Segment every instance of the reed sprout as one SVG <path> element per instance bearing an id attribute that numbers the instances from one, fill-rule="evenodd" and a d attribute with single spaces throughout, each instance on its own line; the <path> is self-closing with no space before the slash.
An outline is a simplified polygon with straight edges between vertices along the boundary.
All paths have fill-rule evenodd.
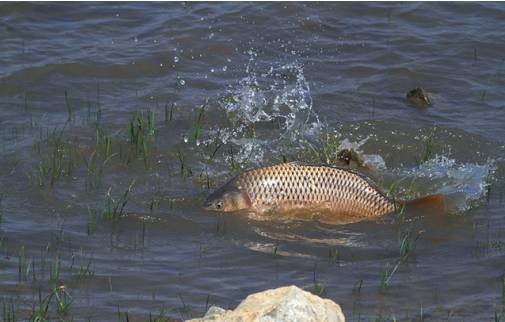
<path id="1" fill-rule="evenodd" d="M 149 110 L 147 112 L 147 120 L 142 112 L 136 111 L 133 118 L 130 122 L 128 131 L 130 144 L 131 145 L 135 156 L 143 159 L 146 167 L 147 168 L 149 164 L 149 142 L 151 138 L 155 135 L 154 112 Z"/>
<path id="2" fill-rule="evenodd" d="M 402 264 L 405 264 L 412 254 L 415 249 L 415 244 L 419 238 L 423 231 L 418 231 L 415 235 L 412 231 L 408 231 L 400 234 L 400 242 L 399 255 L 398 259 L 391 269 L 389 268 L 389 264 L 380 272 L 379 279 L 379 292 L 385 292 L 385 291 L 389 285 L 392 278 Z"/>
<path id="3" fill-rule="evenodd" d="M 102 180 L 103 169 L 103 165 L 97 165 L 98 161 L 97 160 L 97 154 L 94 150 L 87 161 L 87 170 L 86 189 L 89 191 L 98 190 L 101 184 Z"/>
<path id="4" fill-rule="evenodd" d="M 434 136 L 432 132 L 424 141 L 424 144 L 423 151 L 421 154 L 420 158 L 416 160 L 417 164 L 420 165 L 434 158 L 433 150 Z"/>
<path id="5" fill-rule="evenodd" d="M 59 181 L 62 176 L 71 176 L 77 165 L 77 154 L 76 147 L 70 142 L 66 142 L 63 137 L 63 131 L 59 132 L 55 130 L 51 134 L 47 134 L 47 139 L 45 139 L 46 147 L 43 151 L 40 146 L 40 142 L 38 145 L 38 150 L 40 154 L 45 153 L 39 162 L 35 174 L 30 174 L 28 175 L 37 185 L 42 187 L 47 185 L 54 186 L 55 183 Z"/>
<path id="6" fill-rule="evenodd" d="M 17 313 L 18 309 L 17 308 L 12 300 L 8 304 L 5 300 L 3 301 L 2 302 L 2 321 L 7 322 L 13 322 L 17 321 Z"/>
<path id="7" fill-rule="evenodd" d="M 62 314 L 64 315 L 68 314 L 71 305 L 73 301 L 72 297 L 69 295 L 64 286 L 59 286 L 61 287 L 55 287 L 52 289 L 52 293 L 54 297 L 55 300 L 56 310 L 58 314 Z"/>
<path id="8" fill-rule="evenodd" d="M 186 162 L 186 160 L 184 155 L 179 149 L 177 152 L 177 156 L 179 161 L 180 167 L 180 173 L 181 177 L 186 178 L 192 176 L 192 171 L 191 169 Z"/>
<path id="9" fill-rule="evenodd" d="M 164 107 L 165 114 L 164 112 L 165 118 L 164 116 L 165 125 L 168 125 L 171 121 L 172 123 L 173 118 L 173 114 L 175 106 L 175 103 L 172 103 L 169 109 L 168 104 L 169 103 L 165 104 L 165 109 Z"/>
<path id="10" fill-rule="evenodd" d="M 116 221 L 124 216 L 124 209 L 128 202 L 128 197 L 134 185 L 134 181 L 132 181 L 128 187 L 119 199 L 115 201 L 112 196 L 112 187 L 107 191 L 105 199 L 104 209 L 102 213 L 102 217 L 106 220 L 111 221 Z"/>
<path id="11" fill-rule="evenodd" d="M 60 261 L 59 256 L 56 256 L 51 266 L 50 271 L 50 276 L 49 281 L 51 286 L 54 287 L 58 284 L 60 275 Z"/>
<path id="12" fill-rule="evenodd" d="M 32 313 L 30 319 L 30 321 L 47 321 L 49 317 L 49 309 L 50 305 L 53 295 L 53 293 L 51 293 L 45 297 L 43 299 L 42 295 L 42 291 L 39 287 L 38 298 L 38 305 L 33 307 L 32 309 Z"/>
<path id="13" fill-rule="evenodd" d="M 20 281 L 27 281 L 28 277 L 30 274 L 31 269 L 33 265 L 33 260 L 31 264 L 27 257 L 25 247 L 26 246 L 22 245 L 19 251 L 18 258 L 18 277 Z"/>
<path id="14" fill-rule="evenodd" d="M 204 125 L 205 114 L 208 103 L 208 99 L 206 99 L 205 103 L 197 110 L 197 114 L 193 125 L 190 130 L 191 135 L 189 136 L 196 145 L 200 145 L 200 138 Z"/>
<path id="15" fill-rule="evenodd" d="M 337 163 L 338 158 L 337 154 L 339 150 L 341 138 L 337 131 L 330 131 L 326 125 L 322 130 L 320 134 L 318 142 L 316 143 L 309 142 L 308 140 L 304 140 L 303 143 L 302 151 L 304 154 L 308 154 L 308 158 L 312 161 L 329 165 L 333 165 Z"/>

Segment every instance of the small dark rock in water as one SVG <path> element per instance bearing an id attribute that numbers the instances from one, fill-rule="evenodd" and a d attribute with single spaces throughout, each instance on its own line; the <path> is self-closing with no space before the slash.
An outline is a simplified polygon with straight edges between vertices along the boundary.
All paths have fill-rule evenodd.
<path id="1" fill-rule="evenodd" d="M 416 107 L 426 107 L 431 105 L 431 101 L 429 97 L 427 92 L 422 88 L 421 87 L 417 87 L 417 88 L 411 90 L 407 93 L 406 98 L 408 103 Z"/>
<path id="2" fill-rule="evenodd" d="M 363 160 L 361 156 L 357 152 L 352 149 L 343 149 L 337 153 L 337 165 L 339 165 L 348 166 L 352 168 L 363 167 Z"/>

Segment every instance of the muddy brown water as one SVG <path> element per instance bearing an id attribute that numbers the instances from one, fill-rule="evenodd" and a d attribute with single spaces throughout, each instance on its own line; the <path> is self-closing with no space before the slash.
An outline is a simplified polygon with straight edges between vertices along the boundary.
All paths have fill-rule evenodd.
<path id="1" fill-rule="evenodd" d="M 340 303 L 349 321 L 374 320 L 487 321 L 505 319 L 505 213 L 503 204 L 505 117 L 504 69 L 505 6 L 497 3 L 229 3 L 0 3 L 0 296 L 2 320 L 44 317 L 51 320 L 100 321 L 146 321 L 160 317 L 178 320 L 201 316 L 210 305 L 234 307 L 249 293 L 293 283 Z M 447 194 L 453 208 L 450 214 L 435 215 L 427 211 L 340 226 L 308 221 L 265 220 L 204 212 L 199 208 L 208 193 L 245 168 L 293 160 L 330 162 L 340 147 L 357 149 L 372 168 L 371 174 L 384 188 L 406 197 L 438 192 Z M 430 94 L 434 106 L 418 110 L 404 102 L 407 90 L 422 85 Z"/>

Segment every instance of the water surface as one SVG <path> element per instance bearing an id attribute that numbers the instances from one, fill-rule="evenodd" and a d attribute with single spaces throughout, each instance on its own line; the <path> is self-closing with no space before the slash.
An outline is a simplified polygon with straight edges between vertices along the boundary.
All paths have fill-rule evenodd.
<path id="1" fill-rule="evenodd" d="M 349 322 L 371 319 L 481 321 L 504 318 L 505 222 L 503 200 L 505 124 L 504 59 L 505 7 L 499 3 L 232 3 L 0 3 L 0 299 L 6 321 L 13 311 L 19 320 L 41 315 L 52 320 L 145 321 L 160 316 L 178 320 L 201 316 L 211 304 L 232 308 L 250 293 L 293 283 L 340 303 Z M 372 168 L 371 175 L 384 187 L 406 198 L 439 192 L 448 195 L 453 210 L 444 216 L 423 212 L 340 226 L 308 221 L 263 221 L 241 216 L 210 214 L 199 209 L 206 195 L 242 169 L 287 161 L 330 162 L 339 148 L 357 148 Z M 421 110 L 405 104 L 404 93 L 419 85 L 429 90 L 434 105 Z M 70 304 L 58 310 L 56 295 Z"/>

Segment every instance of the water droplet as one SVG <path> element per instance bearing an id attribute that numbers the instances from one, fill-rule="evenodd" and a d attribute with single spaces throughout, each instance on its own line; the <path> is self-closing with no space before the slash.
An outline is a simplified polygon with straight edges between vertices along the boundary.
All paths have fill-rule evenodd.
<path id="1" fill-rule="evenodd" d="M 175 56 L 174 57 L 174 62 L 177 63 L 179 62 L 179 57 Z"/>
<path id="2" fill-rule="evenodd" d="M 179 83 L 182 87 L 183 86 L 185 85 L 185 80 L 181 79 L 180 78 Z"/>
<path id="3" fill-rule="evenodd" d="M 163 65 L 164 64 L 160 63 L 160 67 L 163 67 Z"/>
<path id="4" fill-rule="evenodd" d="M 226 72 L 227 70 L 227 66 L 223 66 L 222 70 L 224 71 L 222 72 Z"/>
<path id="5" fill-rule="evenodd" d="M 211 73 L 215 73 L 213 72 L 215 71 L 213 67 L 210 71 Z"/>
<path id="6" fill-rule="evenodd" d="M 184 139 L 184 143 L 188 143 L 188 137 L 186 136 L 184 136 L 183 141 Z"/>
<path id="7" fill-rule="evenodd" d="M 212 33 L 208 36 L 208 39 L 212 39 L 215 35 L 216 34 Z"/>
<path id="8" fill-rule="evenodd" d="M 196 141 L 196 146 L 199 146 L 200 145 L 200 141 L 198 138 Z"/>

